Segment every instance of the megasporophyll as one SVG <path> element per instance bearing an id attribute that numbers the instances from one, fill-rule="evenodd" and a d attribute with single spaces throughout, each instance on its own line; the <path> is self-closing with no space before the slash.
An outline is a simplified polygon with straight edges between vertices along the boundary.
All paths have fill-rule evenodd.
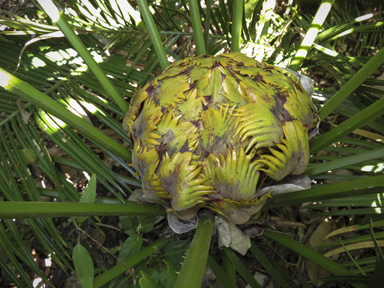
<path id="1" fill-rule="evenodd" d="M 133 145 L 132 164 L 141 176 L 144 195 L 148 201 L 167 205 L 180 219 L 187 220 L 191 218 L 203 207 L 209 208 L 236 224 L 243 224 L 254 214 L 260 210 L 268 195 L 259 198 L 254 197 L 267 176 L 277 181 L 289 174 L 302 174 L 307 167 L 309 156 L 309 139 L 318 121 L 310 96 L 295 75 L 286 69 L 258 62 L 239 53 L 233 53 L 216 56 L 202 56 L 186 59 L 173 63 L 159 76 L 137 92 L 131 101 L 130 109 L 124 120 L 124 127 L 132 137 Z"/>

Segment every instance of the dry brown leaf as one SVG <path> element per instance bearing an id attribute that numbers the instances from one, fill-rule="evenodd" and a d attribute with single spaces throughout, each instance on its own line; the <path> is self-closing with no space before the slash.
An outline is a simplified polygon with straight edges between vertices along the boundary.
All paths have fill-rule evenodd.
<path id="1" fill-rule="evenodd" d="M 75 184 L 76 183 L 80 180 L 80 174 L 82 173 L 78 173 L 78 170 L 74 168 L 69 167 L 64 165 L 61 165 L 61 170 L 63 175 L 70 181 Z"/>
<path id="2" fill-rule="evenodd" d="M 33 114 L 25 110 L 21 101 L 17 101 L 17 103 L 16 103 L 18 108 L 23 121 L 26 125 L 28 124 L 30 116 Z"/>
<path id="3" fill-rule="evenodd" d="M 384 143 L 384 136 L 380 134 L 375 133 L 361 129 L 357 129 L 352 132 L 352 133 L 357 135 L 365 137 L 378 142 L 383 143 Z M 332 127 L 337 127 L 338 125 L 331 123 Z"/>
<path id="4" fill-rule="evenodd" d="M 330 276 L 331 274 L 330 272 L 324 269 L 321 269 L 320 266 L 319 266 L 313 262 L 306 259 L 304 262 L 305 262 L 305 266 L 308 273 L 309 278 L 312 280 L 316 279 Z M 314 283 L 314 287 L 317 287 L 324 283 L 321 282 L 317 282 L 319 283 Z"/>
<path id="5" fill-rule="evenodd" d="M 104 153 L 104 157 L 103 162 L 111 169 L 112 169 L 116 162 L 115 159 L 114 159 L 106 153 Z"/>
<path id="6" fill-rule="evenodd" d="M 352 226 L 344 227 L 331 232 L 332 233 L 330 233 L 324 238 L 326 239 L 339 234 L 344 233 L 350 232 L 357 231 L 357 229 L 356 225 L 354 225 Z"/>
<path id="7" fill-rule="evenodd" d="M 64 151 L 56 145 L 48 149 L 48 151 L 50 155 L 54 155 L 60 157 L 67 154 Z"/>
<path id="8" fill-rule="evenodd" d="M 375 246 L 373 242 L 374 241 L 365 241 L 363 242 L 356 243 L 354 244 L 346 245 L 345 248 L 343 247 L 338 248 L 333 250 L 329 252 L 324 255 L 326 257 L 328 257 L 339 254 L 340 253 L 345 252 L 345 249 L 349 251 L 355 250 L 357 249 L 374 248 Z M 378 240 L 376 241 L 379 246 L 380 247 L 384 247 L 384 240 Z"/>
<path id="9" fill-rule="evenodd" d="M 121 140 L 121 136 L 116 133 L 113 129 L 108 129 L 110 128 L 101 130 L 100 131 L 114 140 Z"/>
<path id="10" fill-rule="evenodd" d="M 107 129 L 99 130 L 106 135 L 111 137 L 111 136 L 116 134 L 117 133 L 113 130 L 108 128 Z"/>
<path id="11" fill-rule="evenodd" d="M 106 235 L 102 233 L 97 229 L 92 229 L 89 234 L 98 245 L 99 250 L 104 243 L 106 239 Z"/>
<path id="12" fill-rule="evenodd" d="M 330 239 L 325 239 L 326 235 L 328 235 L 334 228 L 335 220 L 325 222 L 321 223 L 314 231 L 311 236 L 309 240 L 308 246 L 313 248 L 318 246 L 332 242 Z M 313 262 L 306 259 L 305 262 L 305 266 L 307 270 L 309 278 L 312 280 L 324 277 L 330 276 L 331 274 L 330 272 L 324 269 L 321 269 L 318 265 Z M 326 249 L 316 249 L 320 252 Z M 321 284 L 322 283 L 317 283 L 317 286 Z"/>
<path id="13" fill-rule="evenodd" d="M 361 136 L 371 139 L 378 142 L 384 143 L 384 137 L 383 135 L 371 132 L 362 129 L 358 129 L 354 131 L 353 132 L 353 133 L 358 135 Z"/>

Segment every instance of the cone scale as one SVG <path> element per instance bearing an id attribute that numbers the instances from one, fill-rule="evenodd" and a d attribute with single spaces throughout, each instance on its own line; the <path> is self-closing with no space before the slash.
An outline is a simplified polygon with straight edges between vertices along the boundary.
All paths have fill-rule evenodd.
<path id="1" fill-rule="evenodd" d="M 132 98 L 130 108 L 124 119 L 123 126 L 131 136 L 133 143 L 132 163 L 142 179 L 144 195 L 148 201 L 166 205 L 182 220 L 192 219 L 203 206 L 210 209 L 237 224 L 243 224 L 254 214 L 260 210 L 268 195 L 258 198 L 254 197 L 267 176 L 277 181 L 290 174 L 302 174 L 307 166 L 309 157 L 309 137 L 316 129 L 318 120 L 310 97 L 298 78 L 288 70 L 256 61 L 239 53 L 232 53 L 215 56 L 202 55 L 194 58 L 187 58 L 172 64 L 159 76 L 151 81 Z"/>

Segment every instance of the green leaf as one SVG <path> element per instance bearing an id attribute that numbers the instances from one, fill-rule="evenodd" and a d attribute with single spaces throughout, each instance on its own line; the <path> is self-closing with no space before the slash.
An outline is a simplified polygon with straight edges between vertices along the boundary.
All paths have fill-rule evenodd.
<path id="1" fill-rule="evenodd" d="M 250 19 L 251 19 L 252 14 L 253 14 L 256 7 L 257 3 L 259 0 L 245 0 L 244 9 L 245 18 Z"/>
<path id="2" fill-rule="evenodd" d="M 7 264 L 5 260 L 1 256 L 0 261 L 0 271 L 9 277 L 10 280 L 13 281 L 17 288 L 18 287 L 23 287 L 24 285 L 23 283 L 10 267 Z M 29 284 L 31 283 L 28 283 L 28 287 L 33 287 Z M 28 279 L 27 275 L 26 277 L 26 281 Z"/>
<path id="3" fill-rule="evenodd" d="M 197 288 L 201 287 L 202 282 L 204 274 L 212 236 L 213 232 L 213 217 L 209 214 L 200 216 L 198 225 L 191 245 L 187 253 L 175 285 L 175 288 L 178 287 L 182 288 L 185 287 Z"/>
<path id="4" fill-rule="evenodd" d="M 141 14 L 143 18 L 145 26 L 146 26 L 149 32 L 150 36 L 158 57 L 157 59 L 159 60 L 162 68 L 164 71 L 169 65 L 169 63 L 166 55 L 165 50 L 156 27 L 151 13 L 149 9 L 148 4 L 146 1 L 142 0 L 138 0 L 137 3 L 139 5 Z"/>
<path id="5" fill-rule="evenodd" d="M 122 261 L 128 258 L 140 251 L 141 248 L 143 243 L 143 238 L 137 235 L 133 234 L 131 236 L 127 238 L 127 239 L 124 243 L 119 253 L 118 258 Z"/>
<path id="6" fill-rule="evenodd" d="M 242 31 L 243 10 L 244 6 L 244 1 L 242 0 L 233 0 L 233 5 L 232 26 L 232 31 L 231 48 L 232 52 L 240 52 L 241 35 Z"/>
<path id="7" fill-rule="evenodd" d="M 129 235 L 133 235 L 137 234 L 138 218 L 137 216 L 120 216 L 119 218 L 121 226 L 125 233 L 126 233 Z"/>
<path id="8" fill-rule="evenodd" d="M 297 72 L 306 57 L 309 51 L 327 16 L 331 9 L 334 0 L 323 0 L 321 3 L 311 24 L 295 56 L 292 60 L 289 68 Z"/>
<path id="9" fill-rule="evenodd" d="M 19 231 L 14 221 L 10 220 L 2 220 L 3 223 L 7 225 L 7 231 L 1 222 L 0 225 L 0 247 L 10 253 L 13 252 L 21 260 L 32 270 L 46 282 L 48 281 L 44 274 L 39 268 L 37 264 L 32 257 L 30 250 L 26 245 L 22 235 Z M 16 245 L 12 245 L 12 237 Z M 8 246 L 3 246 L 5 244 Z"/>
<path id="10" fill-rule="evenodd" d="M 163 260 L 163 261 L 167 266 L 167 273 L 169 277 L 173 284 L 175 284 L 177 279 L 177 275 L 178 271 L 175 266 L 168 261 L 167 260 Z"/>
<path id="11" fill-rule="evenodd" d="M 251 252 L 252 252 L 260 263 L 272 277 L 275 280 L 282 286 L 280 287 L 289 287 L 282 276 L 275 268 L 268 258 L 254 242 L 252 242 Z"/>
<path id="12" fill-rule="evenodd" d="M 368 288 L 373 288 L 382 286 L 383 282 L 384 263 L 384 259 L 383 254 L 376 240 L 376 239 L 372 226 L 372 220 L 371 223 L 370 230 L 372 238 L 375 246 L 376 258 L 375 269 L 371 279 L 368 285 Z"/>
<path id="13" fill-rule="evenodd" d="M 141 270 L 142 276 L 139 281 L 140 287 L 143 288 L 158 288 L 158 286 L 156 284 L 146 272 L 142 271 Z"/>
<path id="14" fill-rule="evenodd" d="M 74 114 L 65 108 L 65 106 L 55 101 L 32 86 L 0 68 L 1 86 L 24 99 L 33 103 L 44 109 L 45 111 L 50 112 L 57 117 L 69 124 L 83 134 L 103 146 L 109 149 L 124 159 L 130 161 L 131 155 L 128 151 L 115 141 L 106 136 L 106 135 L 83 119 Z"/>
<path id="15" fill-rule="evenodd" d="M 105 73 L 104 73 L 86 47 L 67 22 L 63 14 L 59 11 L 51 0 L 38 0 L 39 3 L 47 13 L 55 24 L 56 24 L 65 35 L 70 42 L 87 64 L 87 65 L 92 71 L 103 86 L 105 90 L 110 96 L 118 104 L 120 108 L 123 112 L 127 112 L 129 107 L 128 104 L 119 93 L 113 85 L 110 80 Z"/>
<path id="16" fill-rule="evenodd" d="M 100 287 L 113 279 L 118 276 L 124 273 L 128 268 L 132 267 L 148 257 L 162 248 L 162 246 L 167 242 L 166 238 L 160 238 L 135 254 L 129 257 L 122 262 L 118 262 L 115 266 L 99 276 L 95 278 L 94 288 Z"/>
<path id="17" fill-rule="evenodd" d="M 228 276 L 230 277 L 233 284 L 236 284 L 236 270 L 235 266 L 227 255 L 226 251 L 222 250 L 221 253 L 221 260 L 223 269 Z"/>
<path id="18" fill-rule="evenodd" d="M 366 79 L 381 65 L 383 64 L 384 60 L 384 47 L 382 47 L 379 52 L 366 63 L 339 91 L 318 111 L 318 115 L 323 119 L 324 119 L 347 97 Z"/>
<path id="19" fill-rule="evenodd" d="M 141 205 L 136 203 L 118 204 L 90 203 L 83 203 L 39 202 L 18 202 L 0 202 L 0 218 L 5 219 L 35 218 L 54 217 L 88 216 L 109 216 L 132 215 L 159 215 L 163 216 L 166 214 L 164 210 L 156 206 L 145 204 Z"/>
<path id="20" fill-rule="evenodd" d="M 305 173 L 310 174 L 317 174 L 336 169 L 346 167 L 350 165 L 380 158 L 384 156 L 384 148 L 380 149 L 370 150 L 366 152 L 351 156 L 341 157 L 339 155 L 338 159 L 326 162 L 320 164 L 316 164 L 312 165 L 306 169 Z"/>
<path id="21" fill-rule="evenodd" d="M 185 255 L 191 243 L 190 241 L 184 240 L 177 240 L 175 241 L 170 242 L 164 247 L 163 252 L 163 258 L 164 260 L 178 268 L 180 268 L 182 263 L 184 259 L 183 258 Z"/>
<path id="22" fill-rule="evenodd" d="M 209 254 L 208 256 L 207 263 L 209 267 L 222 286 L 225 288 L 235 288 L 236 286 L 231 279 L 225 272 Z"/>
<path id="23" fill-rule="evenodd" d="M 353 275 L 353 273 L 344 267 L 337 263 L 327 258 L 318 252 L 291 238 L 283 234 L 267 231 L 265 230 L 263 235 L 273 240 L 282 244 L 288 248 L 298 253 L 303 256 L 325 269 L 336 275 L 345 276 L 349 275 Z M 363 288 L 366 286 L 359 283 L 351 283 L 352 286 L 356 288 Z"/>
<path id="24" fill-rule="evenodd" d="M 88 252 L 85 247 L 83 247 L 78 241 L 78 243 L 74 248 L 73 252 L 73 256 L 72 256 L 76 273 L 83 287 L 93 287 L 94 277 L 94 268 L 92 260 Z"/>
<path id="25" fill-rule="evenodd" d="M 18 256 L 23 259 L 24 257 L 23 255 L 17 252 L 17 254 L 11 250 L 15 250 L 16 246 L 11 240 L 11 239 L 8 235 L 4 235 L 4 233 L 7 233 L 5 229 L 2 224 L 1 222 L 0 224 L 0 237 L 0 247 L 3 253 L 6 257 L 10 263 L 12 268 L 14 269 L 7 269 L 3 272 L 7 273 L 11 279 L 17 278 L 18 277 L 14 274 L 18 274 L 21 278 L 21 279 L 27 280 L 29 278 L 23 268 L 18 261 L 15 255 L 19 254 Z M 28 283 L 28 287 L 32 287 L 31 283 L 27 282 Z M 3 260 L 0 264 L 0 266 L 4 266 Z"/>
<path id="26" fill-rule="evenodd" d="M 291 275 L 288 273 L 286 269 L 276 262 L 272 260 L 271 262 L 276 270 L 284 280 L 288 285 L 288 286 L 293 288 L 296 287 L 304 287 L 306 286 L 304 281 L 302 280 L 300 275 L 296 274 L 294 270 L 290 266 L 291 273 L 292 273 Z M 292 274 L 296 277 L 296 279 L 292 278 Z M 284 262 L 284 259 L 281 259 L 282 257 L 279 258 Z"/>
<path id="27" fill-rule="evenodd" d="M 173 287 L 175 282 L 173 282 L 169 275 L 167 270 L 165 269 L 164 269 L 159 273 L 158 277 L 161 284 L 165 287 Z M 152 280 L 154 276 L 152 274 Z M 177 278 L 177 275 L 176 276 Z M 175 280 L 176 282 L 176 279 Z"/>
<path id="28" fill-rule="evenodd" d="M 335 276 L 320 278 L 308 281 L 308 283 L 323 282 L 328 282 L 333 283 L 337 282 L 348 283 L 353 283 L 351 282 L 358 283 L 363 283 L 368 284 L 370 280 L 371 276 L 365 275 L 351 275 L 347 276 Z M 381 287 L 379 286 L 372 286 L 372 288 L 375 287 Z"/>
<path id="29" fill-rule="evenodd" d="M 356 225 L 356 228 L 357 230 L 370 229 L 370 227 L 377 228 L 375 227 L 380 227 L 384 225 L 384 215 L 380 215 L 373 217 L 364 221 L 363 221 Z"/>
<path id="30" fill-rule="evenodd" d="M 156 219 L 156 217 L 138 216 L 122 216 L 119 218 L 123 229 L 126 234 L 131 235 L 136 235 L 142 233 L 146 233 L 152 230 L 153 227 Z"/>
<path id="31" fill-rule="evenodd" d="M 384 177 L 382 174 L 381 176 L 369 177 L 357 180 L 339 183 L 324 185 L 320 185 L 314 186 L 310 189 L 280 195 L 263 207 L 264 210 L 267 207 L 274 207 L 295 204 L 306 202 L 315 202 L 337 198 L 356 196 L 366 194 L 370 194 L 381 193 L 384 186 Z"/>
<path id="32" fill-rule="evenodd" d="M 194 35 L 194 39 L 196 43 L 196 52 L 197 56 L 204 54 L 206 54 L 206 48 L 204 40 L 204 36 L 203 36 L 201 19 L 199 11 L 198 2 L 197 0 L 190 0 L 189 3 L 190 7 L 190 12 L 192 24 L 193 31 Z"/>
<path id="33" fill-rule="evenodd" d="M 108 288 L 126 288 L 131 286 L 128 286 L 131 281 L 132 281 L 131 277 L 122 276 L 122 275 L 118 277 L 117 277 L 111 281 L 110 280 Z"/>
<path id="34" fill-rule="evenodd" d="M 149 276 L 156 285 L 158 285 L 159 281 L 160 281 L 160 277 L 161 273 L 158 269 L 159 268 L 149 267 L 149 265 L 144 269 L 140 270 L 143 271 L 149 275 Z M 166 271 L 165 269 L 161 270 L 164 271 L 164 272 L 166 276 Z M 147 268 L 148 267 L 150 268 Z"/>
<path id="35" fill-rule="evenodd" d="M 84 203 L 94 203 L 96 196 L 96 185 L 97 183 L 95 174 L 94 173 L 88 183 L 87 187 L 85 188 L 83 193 L 79 201 L 79 202 Z"/>
<path id="36" fill-rule="evenodd" d="M 261 288 L 260 284 L 257 282 L 253 276 L 242 262 L 236 255 L 233 251 L 229 249 L 224 247 L 224 250 L 226 254 L 236 268 L 236 269 L 242 277 L 251 287 L 256 288 Z"/>
<path id="37" fill-rule="evenodd" d="M 23 148 L 25 149 L 21 149 L 20 152 L 24 160 L 27 164 L 32 164 L 37 160 L 37 156 L 33 149 L 27 148 Z"/>
<path id="38" fill-rule="evenodd" d="M 156 219 L 156 217 L 140 216 L 139 219 L 139 223 L 140 223 L 138 227 L 139 231 L 139 232 L 146 233 L 150 232 L 154 226 Z"/>
<path id="39" fill-rule="evenodd" d="M 384 98 L 382 98 L 377 101 L 339 125 L 316 139 L 311 143 L 310 148 L 311 154 L 314 154 L 336 141 L 340 140 L 350 133 L 380 116 L 384 113 Z M 383 51 L 382 56 L 384 59 L 384 48 L 380 51 Z M 335 95 L 330 99 L 334 99 Z"/>
<path id="40" fill-rule="evenodd" d="M 95 174 L 94 173 L 88 183 L 87 187 L 85 188 L 83 193 L 79 201 L 81 203 L 94 203 L 96 198 L 96 185 L 97 183 Z M 80 224 L 86 220 L 88 218 L 86 217 L 78 217 L 77 219 L 79 223 Z"/>

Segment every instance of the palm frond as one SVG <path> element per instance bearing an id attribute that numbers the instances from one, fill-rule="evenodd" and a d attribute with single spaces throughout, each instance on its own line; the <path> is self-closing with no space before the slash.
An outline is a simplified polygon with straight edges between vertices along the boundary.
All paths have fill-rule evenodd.
<path id="1" fill-rule="evenodd" d="M 28 149 L 38 157 L 36 161 L 48 182 L 52 182 L 56 189 L 57 197 L 63 201 L 67 200 L 76 201 L 80 198 L 78 193 L 54 165 L 46 148 L 45 142 L 35 127 L 41 127 L 49 139 L 63 148 L 66 153 L 81 164 L 83 169 L 91 173 L 96 171 L 102 184 L 124 203 L 125 199 L 120 196 L 131 189 L 118 178 L 104 162 L 100 160 L 66 124 L 41 111 L 33 109 L 29 103 L 24 105 L 24 109 L 31 110 L 33 117 L 27 125 L 21 120 L 20 113 L 26 113 L 18 107 L 19 98 L 11 93 L 1 90 L 1 112 L 2 120 L 0 125 L 3 131 L 1 141 L 2 150 L 7 154 L 2 154 L 2 181 L 1 190 L 7 201 L 41 201 L 40 191 L 37 187 L 28 166 L 19 151 L 23 149 Z M 82 118 L 94 114 L 105 126 L 114 131 L 122 139 L 129 141 L 121 128 L 121 124 L 114 119 L 121 119 L 124 115 L 118 107 L 108 99 L 101 85 L 87 70 L 72 48 L 68 44 L 60 43 L 54 39 L 49 39 L 49 43 L 40 41 L 29 46 L 21 57 L 21 64 L 16 75 L 63 104 L 76 113 L 82 113 Z M 128 97 L 132 96 L 137 83 L 144 83 L 158 63 L 153 55 L 144 50 L 144 60 L 134 55 L 128 58 L 114 52 L 106 61 L 103 66 L 107 74 L 111 75 L 119 90 Z M 68 252 L 62 247 L 70 247 L 67 242 L 62 239 L 51 219 L 29 219 L 28 223 L 39 240 L 57 263 L 71 267 L 66 256 Z M 2 249 L 10 252 L 8 258 L 21 276 L 24 283 L 31 283 L 18 262 L 13 260 L 15 255 L 34 271 L 41 271 L 34 262 L 30 260 L 30 254 L 26 254 L 27 249 L 24 245 L 17 249 L 11 249 L 3 244 Z M 9 57 L 2 57 L 0 67 L 12 71 L 17 67 L 17 63 L 22 47 L 2 42 L 1 46 L 2 52 Z M 93 47 L 94 53 L 104 53 L 96 45 L 101 45 L 97 39 L 84 35 L 83 40 L 88 46 Z M 11 279 L 16 283 L 21 283 L 11 270 L 5 269 Z M 17 173 L 17 178 L 23 179 L 20 184 L 9 180 L 14 179 L 13 173 Z M 131 168 L 113 155 L 127 170 L 133 172 Z M 7 221 L 7 228 L 15 232 L 12 222 Z M 146 69 L 138 69 L 134 67 L 138 61 Z M 22 245 L 20 241 L 14 244 L 10 238 L 8 246 Z M 24 39 L 13 36 L 12 40 L 23 43 Z M 151 57 L 149 64 L 145 60 Z M 104 149 L 106 155 L 111 152 Z M 121 71 L 128 71 L 125 76 Z M 61 48 L 52 50 L 53 46 Z M 13 235 L 14 240 L 20 239 Z M 107 117 L 114 114 L 114 118 Z M 2 261 L 2 267 L 6 262 Z"/>
<path id="2" fill-rule="evenodd" d="M 202 45 L 194 41 L 191 17 L 202 21 L 204 44 L 207 55 L 229 50 L 228 45 L 232 41 L 233 9 L 236 1 L 207 1 L 208 8 L 199 1 L 198 8 L 192 11 L 186 0 L 149 3 L 150 13 L 147 18 L 153 18 L 155 25 L 153 29 L 146 26 L 140 17 L 139 9 L 126 0 L 71 0 L 55 2 L 63 10 L 63 18 L 78 36 L 119 93 L 127 101 L 148 81 L 159 75 L 165 67 L 161 67 L 150 30 L 159 36 L 161 47 L 171 61 L 193 56 Z M 108 203 L 117 201 L 124 203 L 132 188 L 141 188 L 141 183 L 125 160 L 95 138 L 77 131 L 57 117 L 60 113 L 49 113 L 30 103 L 21 102 L 18 95 L 0 89 L 0 138 L 1 154 L 0 179 L 1 201 L 8 204 L 12 201 L 38 207 L 44 196 L 63 201 L 77 202 L 81 195 L 60 171 L 63 166 L 72 167 L 96 175 L 100 184 L 113 195 L 113 199 L 96 198 L 96 202 Z M 381 193 L 384 183 L 382 173 L 384 155 L 382 142 L 377 141 L 384 133 L 380 95 L 384 93 L 376 86 L 384 86 L 384 81 L 367 77 L 353 96 L 330 111 L 346 121 L 334 129 L 333 123 L 328 117 L 322 125 L 329 125 L 331 133 L 315 138 L 312 145 L 313 152 L 323 151 L 312 156 L 307 172 L 318 184 L 336 179 L 346 182 L 314 186 L 312 189 L 279 196 L 268 202 L 264 209 L 309 201 L 325 203 L 310 206 L 320 212 L 317 216 L 355 216 L 363 213 L 373 215 L 373 227 L 382 226 L 381 203 Z M 10 72 L 17 70 L 14 75 L 43 93 L 62 108 L 97 128 L 111 135 L 118 143 L 120 151 L 126 150 L 130 142 L 120 123 L 126 112 L 109 95 L 64 35 L 39 6 L 26 11 L 29 19 L 7 13 L 0 17 L 0 24 L 10 27 L 2 32 L 0 51 L 5 57 L 0 58 L 0 67 Z M 384 45 L 382 13 L 359 13 L 350 3 L 342 8 L 335 6 L 303 63 L 302 69 L 310 73 L 313 67 L 322 67 L 334 76 L 340 86 L 344 86 L 372 57 Z M 260 50 L 259 58 L 274 64 L 289 63 L 313 19 L 308 13 L 302 14 L 293 5 L 284 7 L 285 13 L 270 12 L 267 18 L 265 4 L 273 1 L 257 1 L 256 5 L 244 13 L 242 40 L 244 44 L 254 48 L 253 57 Z M 153 229 L 154 220 L 130 216 L 119 218 L 123 228 L 129 236 L 122 248 L 121 263 L 95 278 L 95 288 L 110 282 L 110 286 L 132 283 L 132 276 L 121 275 L 129 267 L 147 272 L 141 279 L 142 283 L 160 278 L 161 261 L 173 259 L 181 244 L 173 240 L 159 253 L 166 240 L 161 238 L 140 251 L 143 241 L 141 226 Z M 0 267 L 19 287 L 32 286 L 25 271 L 26 267 L 48 282 L 32 258 L 22 236 L 18 232 L 17 222 L 3 219 L 0 224 L 0 247 L 8 259 L 0 259 Z M 62 266 L 70 266 L 69 250 L 73 249 L 61 236 L 50 218 L 27 219 L 27 224 L 54 260 Z M 331 269 L 346 281 L 352 281 L 353 273 L 372 271 L 378 262 L 372 258 L 357 264 L 365 266 L 356 271 L 344 269 L 357 262 L 337 264 L 296 241 L 267 231 L 266 236 Z M 208 256 L 208 265 L 225 287 L 234 287 L 234 274 L 235 268 L 248 283 L 257 286 L 250 273 L 239 262 L 241 258 L 226 249 L 223 264 L 226 260 L 228 265 L 222 270 L 212 257 Z M 284 287 L 297 285 L 283 269 L 254 245 L 251 251 L 269 273 Z M 168 276 L 162 271 L 163 282 L 157 282 L 160 288 L 192 276 L 182 271 L 177 281 L 177 263 L 167 262 Z M 347 245 L 370 240 L 367 234 L 346 240 Z M 356 202 L 354 209 L 329 212 L 323 206 L 350 207 Z M 47 145 L 61 148 L 64 156 L 50 155 Z M 333 91 L 317 89 L 317 96 L 332 98 Z M 210 231 L 201 237 L 206 246 L 203 254 L 207 257 Z M 38 187 L 36 170 L 50 189 Z M 360 231 L 371 227 L 366 223 L 360 223 L 355 228 Z M 362 125 L 370 134 L 353 131 Z M 359 44 L 347 51 L 350 40 Z M 121 167 L 112 170 L 108 159 Z M 337 174 L 337 170 L 348 171 L 347 175 Z M 379 240 L 384 237 L 379 231 L 375 236 Z M 188 268 L 188 261 L 193 255 L 188 257 L 184 264 Z M 199 282 L 204 271 L 198 268 L 200 275 Z M 324 99 L 316 104 L 321 107 Z M 183 245 L 181 256 L 186 251 Z M 225 274 L 229 270 L 232 278 Z M 305 285 L 298 276 L 301 285 Z"/>

